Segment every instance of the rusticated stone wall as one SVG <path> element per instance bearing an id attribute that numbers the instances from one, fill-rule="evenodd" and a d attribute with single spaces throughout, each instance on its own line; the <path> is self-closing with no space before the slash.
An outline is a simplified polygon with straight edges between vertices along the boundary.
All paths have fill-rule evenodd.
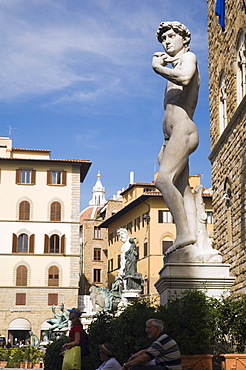
<path id="1" fill-rule="evenodd" d="M 235 283 L 231 290 L 237 294 L 246 293 L 246 198 L 245 193 L 246 179 L 246 95 L 237 107 L 237 88 L 236 71 L 237 67 L 236 48 L 239 33 L 242 29 L 246 35 L 246 9 L 242 0 L 226 1 L 226 12 L 225 19 L 226 25 L 225 32 L 222 32 L 215 11 L 216 0 L 208 0 L 208 33 L 209 67 L 210 105 L 210 128 L 211 148 L 210 159 L 212 166 L 213 202 L 215 224 L 214 225 L 214 246 L 222 252 L 224 262 L 231 264 L 231 275 L 236 277 Z M 224 70 L 226 91 L 227 119 L 228 124 L 223 133 L 220 135 L 219 110 L 219 80 L 222 72 Z"/>

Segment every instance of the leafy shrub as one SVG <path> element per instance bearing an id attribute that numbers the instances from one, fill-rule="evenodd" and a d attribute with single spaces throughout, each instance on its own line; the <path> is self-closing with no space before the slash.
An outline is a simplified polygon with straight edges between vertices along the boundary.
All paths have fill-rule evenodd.
<path id="1" fill-rule="evenodd" d="M 7 366 L 5 367 L 10 368 L 18 368 L 20 362 L 23 362 L 27 360 L 27 351 L 23 348 L 16 348 L 8 350 L 9 354 Z"/>
<path id="2" fill-rule="evenodd" d="M 41 351 L 32 346 L 30 346 L 28 350 L 28 362 L 32 362 L 30 363 L 34 364 L 38 363 L 42 360 L 43 356 L 43 355 Z"/>
<path id="3" fill-rule="evenodd" d="M 63 357 L 58 354 L 62 351 L 61 350 L 63 344 L 69 342 L 69 338 L 67 336 L 63 336 L 58 339 L 59 340 L 54 340 L 52 343 L 47 346 L 46 352 L 44 358 L 44 368 L 47 370 L 61 370 Z"/>
<path id="4" fill-rule="evenodd" d="M 236 297 L 232 295 L 221 299 L 214 302 L 216 309 L 217 313 L 216 317 L 217 331 L 217 340 L 219 344 L 219 349 L 220 353 L 234 353 L 232 352 L 242 353 L 245 351 L 246 341 L 246 294 Z"/>
<path id="5" fill-rule="evenodd" d="M 89 335 L 89 351 L 90 351 L 89 355 L 82 358 L 82 367 L 87 370 L 91 369 L 92 370 L 98 368 L 101 363 L 99 355 L 99 350 L 98 345 L 103 343 L 107 341 L 112 342 L 112 333 L 114 330 L 113 325 L 114 327 L 115 318 L 113 314 L 103 312 L 99 312 L 95 317 L 95 320 L 90 324 L 88 333 Z"/>
<path id="6" fill-rule="evenodd" d="M 179 298 L 174 299 L 170 301 L 164 306 L 160 306 L 159 311 L 160 315 L 167 327 L 167 333 L 178 343 L 181 353 L 185 355 L 200 354 L 204 354 L 211 353 L 215 339 L 216 332 L 215 319 L 214 299 L 208 298 L 204 292 L 197 290 L 190 290 L 183 293 L 183 295 Z"/>
<path id="7" fill-rule="evenodd" d="M 9 356 L 9 352 L 8 350 L 4 348 L 0 348 L 0 361 L 8 361 Z"/>

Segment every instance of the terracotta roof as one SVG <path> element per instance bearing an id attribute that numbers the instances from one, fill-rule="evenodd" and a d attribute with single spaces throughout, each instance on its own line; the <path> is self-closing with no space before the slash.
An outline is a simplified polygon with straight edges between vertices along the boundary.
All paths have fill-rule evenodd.
<path id="1" fill-rule="evenodd" d="M 16 151 L 31 151 L 46 152 L 50 152 L 50 150 L 40 149 L 34 149 L 20 148 L 12 148 L 12 152 L 13 150 Z"/>
<path id="2" fill-rule="evenodd" d="M 80 182 L 83 182 L 90 167 L 92 163 L 92 162 L 88 160 L 76 159 L 64 159 L 36 158 L 14 158 L 0 157 L 0 160 L 8 161 L 25 162 L 29 162 L 50 163 L 75 163 L 80 164 Z"/>
<path id="3" fill-rule="evenodd" d="M 100 207 L 90 206 L 86 208 L 80 213 L 80 224 L 82 225 L 84 220 L 95 220 L 98 213 L 98 210 L 102 208 Z"/>

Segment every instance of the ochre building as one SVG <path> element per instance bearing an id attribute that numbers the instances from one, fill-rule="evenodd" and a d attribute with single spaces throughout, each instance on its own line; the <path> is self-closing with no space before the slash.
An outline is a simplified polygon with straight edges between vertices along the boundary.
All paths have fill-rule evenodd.
<path id="1" fill-rule="evenodd" d="M 163 199 L 162 195 L 155 187 L 154 183 L 133 183 L 126 189 L 121 194 L 123 198 L 123 208 L 103 222 L 100 226 L 102 228 L 108 228 L 108 285 L 110 289 L 120 268 L 120 256 L 122 244 L 117 233 L 118 228 L 126 228 L 130 236 L 135 239 L 138 253 L 137 267 L 137 271 L 142 274 L 143 282 L 143 288 L 142 295 L 158 301 L 159 295 L 154 285 L 159 278 L 159 272 L 162 268 L 164 263 L 164 253 L 172 245 L 176 235 L 175 226 L 172 216 Z M 208 218 L 208 229 L 212 240 L 213 237 L 213 220 L 212 199 L 210 191 L 208 189 L 203 192 L 203 198 Z M 190 183 L 193 191 L 196 186 L 200 184 L 200 176 L 191 176 Z"/>

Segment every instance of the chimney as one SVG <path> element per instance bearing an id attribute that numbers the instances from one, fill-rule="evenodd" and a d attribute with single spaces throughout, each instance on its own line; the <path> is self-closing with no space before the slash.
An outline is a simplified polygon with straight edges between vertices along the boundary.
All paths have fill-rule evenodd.
<path id="1" fill-rule="evenodd" d="M 131 186 L 134 182 L 134 171 L 131 171 L 130 174 L 130 184 Z"/>

